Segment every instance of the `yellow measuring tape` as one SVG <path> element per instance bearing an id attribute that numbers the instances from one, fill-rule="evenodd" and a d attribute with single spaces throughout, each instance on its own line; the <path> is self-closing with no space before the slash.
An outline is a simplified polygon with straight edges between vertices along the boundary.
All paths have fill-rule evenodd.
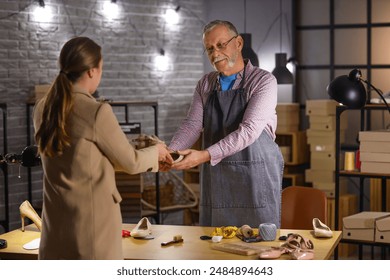
<path id="1" fill-rule="evenodd" d="M 211 235 L 214 236 L 223 236 L 223 238 L 229 239 L 235 237 L 238 229 L 236 226 L 227 226 L 225 227 L 216 227 L 212 233 Z"/>

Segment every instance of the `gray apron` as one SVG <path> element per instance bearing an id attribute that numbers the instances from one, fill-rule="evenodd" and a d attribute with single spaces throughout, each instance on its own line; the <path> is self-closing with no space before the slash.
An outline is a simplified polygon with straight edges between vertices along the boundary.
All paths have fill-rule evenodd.
<path id="1" fill-rule="evenodd" d="M 262 223 L 274 223 L 279 229 L 280 225 L 281 193 L 284 162 L 279 148 L 267 132 L 263 131 L 255 142 L 241 151 L 224 159 L 213 167 L 210 163 L 202 164 L 201 177 L 200 226 L 226 226 L 230 225 L 239 226 L 246 224 L 256 228 Z M 237 129 L 242 120 L 247 104 L 246 92 L 243 86 L 245 78 L 245 68 L 243 78 L 237 90 L 217 91 L 217 85 L 210 95 L 206 103 L 204 111 L 204 118 L 203 149 L 209 147 Z"/>

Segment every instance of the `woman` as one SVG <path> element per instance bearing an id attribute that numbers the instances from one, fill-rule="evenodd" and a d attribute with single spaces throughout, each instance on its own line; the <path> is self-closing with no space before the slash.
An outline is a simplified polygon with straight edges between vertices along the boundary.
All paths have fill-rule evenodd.
<path id="1" fill-rule="evenodd" d="M 122 220 L 119 203 L 121 199 L 115 184 L 115 170 L 119 169 L 132 174 L 149 171 L 158 172 L 158 161 L 172 163 L 172 159 L 164 145 L 160 144 L 140 150 L 135 150 L 130 144 L 121 129 L 110 105 L 106 103 L 99 103 L 92 96 L 100 83 L 103 63 L 100 46 L 87 37 L 77 37 L 68 41 L 61 50 L 59 61 L 60 71 L 47 95 L 34 108 L 34 118 L 35 138 L 38 145 L 44 172 L 44 181 L 41 243 L 39 250 L 39 259 L 123 259 L 121 235 Z"/>

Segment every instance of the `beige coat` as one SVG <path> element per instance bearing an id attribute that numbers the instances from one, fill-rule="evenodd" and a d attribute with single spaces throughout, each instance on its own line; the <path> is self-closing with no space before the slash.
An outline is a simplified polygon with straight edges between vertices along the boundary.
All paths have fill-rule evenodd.
<path id="1" fill-rule="evenodd" d="M 158 154 L 156 146 L 136 151 L 130 144 L 121 129 L 110 105 L 98 102 L 88 94 L 79 89 L 75 89 L 73 111 L 69 117 L 67 128 L 72 140 L 71 147 L 64 151 L 63 156 L 51 158 L 42 155 L 42 161 L 44 173 L 42 225 L 41 241 L 39 251 L 39 259 L 123 259 L 121 233 L 122 218 L 119 204 L 121 197 L 116 187 L 114 169 L 119 169 L 131 174 L 149 171 L 158 172 Z M 34 111 L 34 126 L 36 132 L 41 122 L 43 106 L 43 102 L 38 102 Z"/>

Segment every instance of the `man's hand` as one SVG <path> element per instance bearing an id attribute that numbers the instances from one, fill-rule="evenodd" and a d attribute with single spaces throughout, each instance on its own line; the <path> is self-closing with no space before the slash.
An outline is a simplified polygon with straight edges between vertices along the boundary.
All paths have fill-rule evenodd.
<path id="1" fill-rule="evenodd" d="M 205 162 L 209 162 L 211 158 L 209 152 L 206 150 L 202 150 L 200 151 L 192 149 L 186 149 L 188 150 L 178 151 L 179 154 L 184 155 L 184 159 L 179 162 L 172 165 L 172 169 L 181 170 L 193 168 Z"/>

